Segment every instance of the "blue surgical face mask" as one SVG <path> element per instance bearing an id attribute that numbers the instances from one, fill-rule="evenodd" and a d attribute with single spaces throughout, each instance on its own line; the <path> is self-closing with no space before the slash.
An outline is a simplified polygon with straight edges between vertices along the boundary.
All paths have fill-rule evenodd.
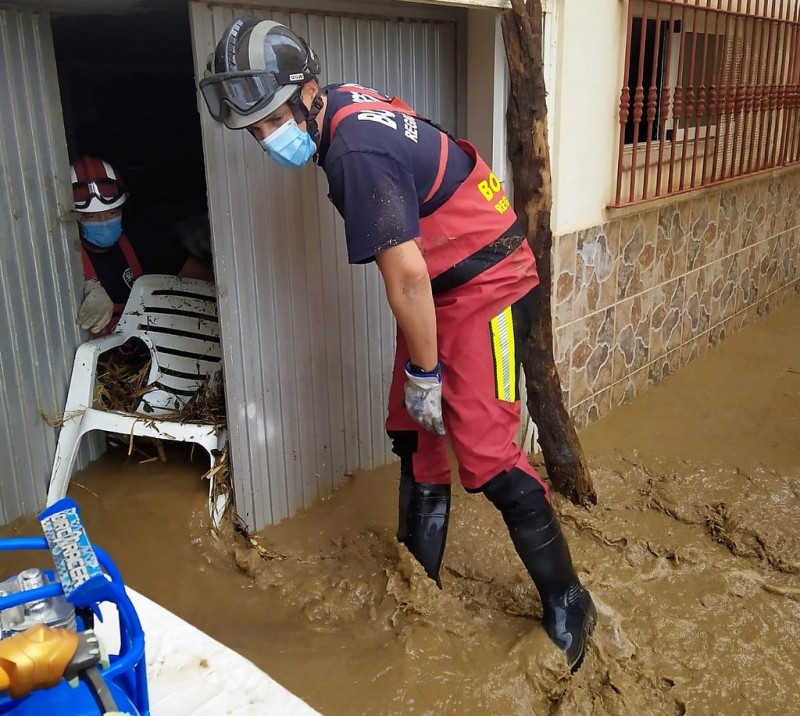
<path id="1" fill-rule="evenodd" d="M 264 140 L 258 142 L 266 152 L 280 165 L 284 167 L 297 168 L 304 166 L 313 157 L 317 150 L 315 143 L 307 132 L 300 130 L 293 118 L 285 123 Z"/>
<path id="2" fill-rule="evenodd" d="M 119 239 L 122 233 L 122 216 L 118 216 L 104 221 L 93 221 L 81 222 L 81 231 L 83 239 L 89 243 L 100 248 L 107 248 L 113 246 Z"/>

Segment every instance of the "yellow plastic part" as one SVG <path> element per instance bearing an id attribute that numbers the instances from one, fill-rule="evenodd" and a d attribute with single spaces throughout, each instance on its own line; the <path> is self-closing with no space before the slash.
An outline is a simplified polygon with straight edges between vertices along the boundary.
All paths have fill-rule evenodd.
<path id="1" fill-rule="evenodd" d="M 28 695 L 33 690 L 55 686 L 59 682 L 77 650 L 80 639 L 76 633 L 66 629 L 52 628 L 39 624 L 16 636 L 0 641 L 0 692 L 7 690 L 12 698 L 21 698 Z"/>

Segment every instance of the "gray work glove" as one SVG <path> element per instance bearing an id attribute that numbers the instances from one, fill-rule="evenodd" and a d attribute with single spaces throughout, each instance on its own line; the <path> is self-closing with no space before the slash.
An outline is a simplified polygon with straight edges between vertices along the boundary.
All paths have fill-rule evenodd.
<path id="1" fill-rule="evenodd" d="M 405 406 L 411 418 L 425 429 L 443 436 L 446 432 L 443 424 L 442 411 L 442 376 L 443 368 L 440 361 L 432 372 L 423 372 L 408 360 L 405 366 L 406 380 L 404 388 L 404 400 Z"/>
<path id="2" fill-rule="evenodd" d="M 110 322 L 113 312 L 113 302 L 98 280 L 90 279 L 84 283 L 84 298 L 77 315 L 77 323 L 81 329 L 90 331 L 94 334 L 100 333 Z"/>

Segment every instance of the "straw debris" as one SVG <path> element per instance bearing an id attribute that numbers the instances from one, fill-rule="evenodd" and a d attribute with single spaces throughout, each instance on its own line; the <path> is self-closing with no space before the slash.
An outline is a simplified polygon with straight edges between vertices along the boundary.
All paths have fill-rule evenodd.
<path id="1" fill-rule="evenodd" d="M 148 392 L 159 389 L 149 384 L 151 361 L 149 354 L 136 353 L 132 356 L 121 355 L 115 350 L 101 356 L 98 366 L 93 405 L 99 409 L 123 412 L 138 416 L 145 420 L 155 420 L 162 417 L 170 421 L 212 425 L 219 430 L 227 425 L 223 383 L 221 377 L 213 382 L 206 378 L 194 396 L 184 403 L 176 399 L 175 412 L 155 414 L 147 403 Z M 228 442 L 216 456 L 215 466 L 203 475 L 204 480 L 214 478 L 214 499 L 223 494 L 232 495 L 232 486 L 228 453 Z M 127 446 L 128 456 L 135 451 L 144 455 L 147 461 L 158 459 L 166 463 L 166 455 L 160 440 L 152 440 L 158 455 L 154 457 L 135 445 L 142 441 L 132 435 L 120 436 Z M 234 500 L 229 499 L 228 503 L 232 505 Z"/>

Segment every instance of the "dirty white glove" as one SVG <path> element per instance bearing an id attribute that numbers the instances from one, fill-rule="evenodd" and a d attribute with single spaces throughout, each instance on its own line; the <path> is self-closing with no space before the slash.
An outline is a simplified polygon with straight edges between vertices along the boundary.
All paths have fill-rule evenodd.
<path id="1" fill-rule="evenodd" d="M 84 283 L 84 298 L 77 315 L 77 323 L 81 329 L 88 330 L 95 334 L 99 333 L 106 328 L 112 317 L 113 311 L 113 302 L 98 280 L 90 279 Z"/>
<path id="2" fill-rule="evenodd" d="M 404 388 L 404 403 L 410 417 L 428 431 L 444 435 L 445 431 L 442 415 L 442 376 L 443 368 L 440 361 L 432 372 L 423 372 L 409 361 L 405 365 L 406 381 Z"/>

